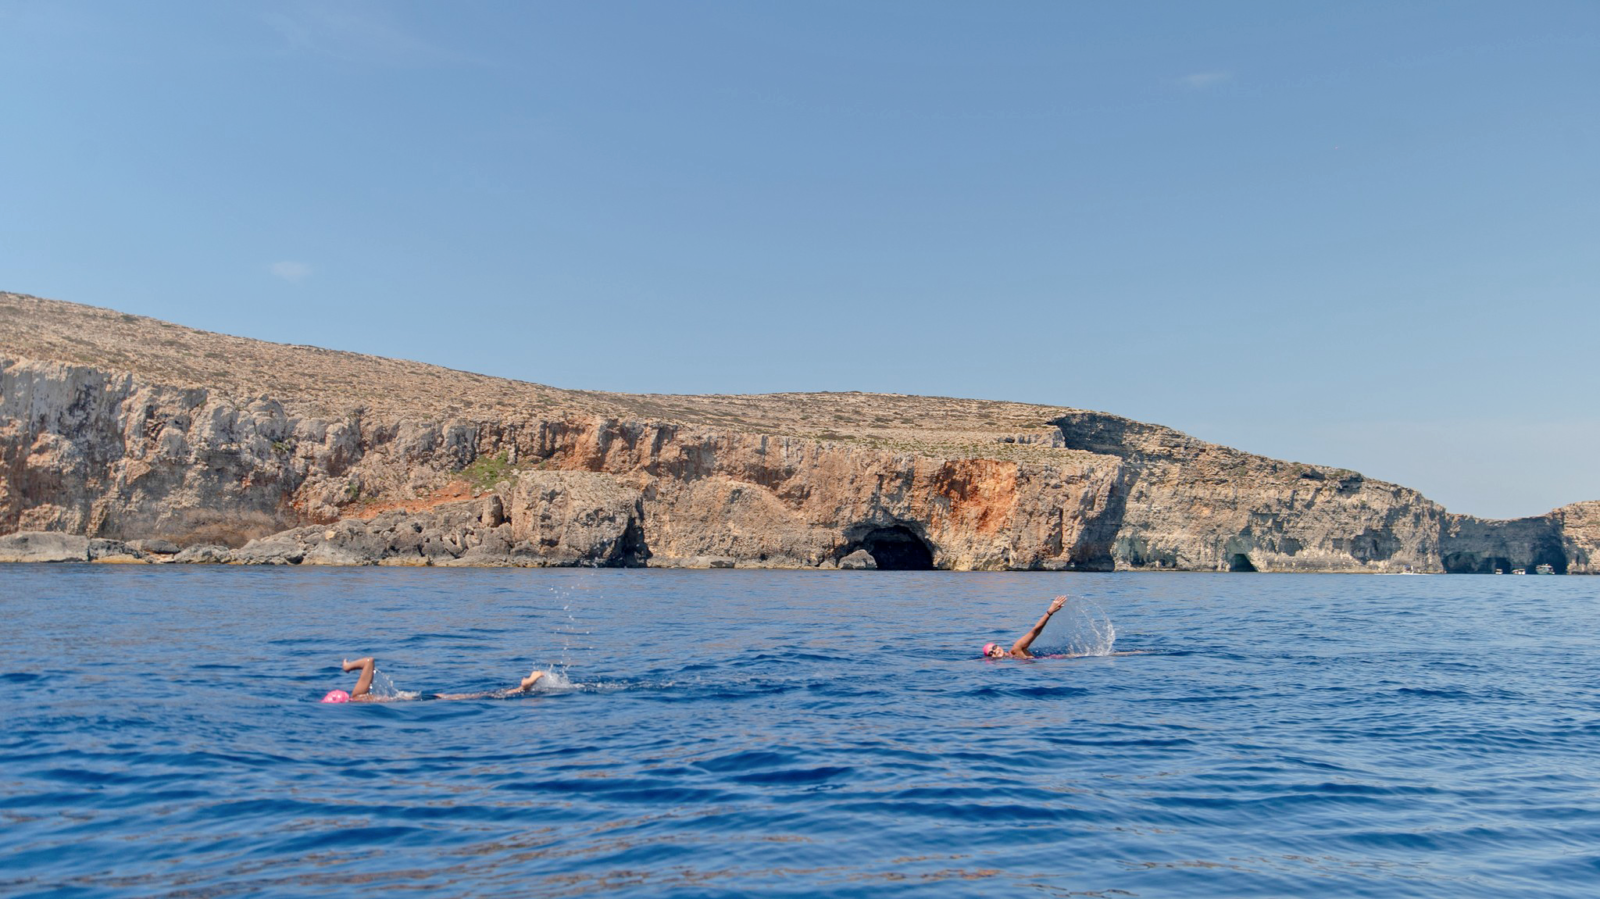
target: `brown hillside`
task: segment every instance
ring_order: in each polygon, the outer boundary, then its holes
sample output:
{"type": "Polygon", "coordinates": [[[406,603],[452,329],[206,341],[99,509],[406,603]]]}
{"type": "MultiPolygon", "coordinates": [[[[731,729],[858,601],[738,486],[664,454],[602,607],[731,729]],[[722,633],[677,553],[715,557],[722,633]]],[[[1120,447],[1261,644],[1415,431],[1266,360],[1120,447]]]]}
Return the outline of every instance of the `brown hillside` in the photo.
{"type": "Polygon", "coordinates": [[[686,396],[570,390],[465,372],[422,363],[300,345],[274,343],[204,331],[112,310],[12,293],[0,293],[0,355],[69,362],[127,372],[153,383],[211,388],[240,401],[265,394],[331,415],[359,406],[380,414],[432,418],[579,413],[679,422],[757,433],[861,443],[886,448],[999,458],[1072,456],[1072,451],[1060,448],[1050,421],[1074,409],[1018,403],[885,394],[815,393],[686,396]]]}

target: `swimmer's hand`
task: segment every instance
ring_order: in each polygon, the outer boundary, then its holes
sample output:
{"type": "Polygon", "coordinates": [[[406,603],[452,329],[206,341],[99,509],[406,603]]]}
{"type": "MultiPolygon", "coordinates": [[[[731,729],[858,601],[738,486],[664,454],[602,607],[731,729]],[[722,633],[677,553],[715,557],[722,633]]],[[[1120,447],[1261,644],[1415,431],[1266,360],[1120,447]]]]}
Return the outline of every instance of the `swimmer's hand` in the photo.
{"type": "Polygon", "coordinates": [[[519,690],[526,691],[533,687],[546,673],[539,670],[533,670],[530,675],[520,681],[519,690]]]}
{"type": "Polygon", "coordinates": [[[1059,611],[1065,604],[1068,600],[1067,596],[1064,595],[1055,597],[1048,609],[1047,614],[1053,614],[1059,611]]]}
{"type": "Polygon", "coordinates": [[[370,656],[353,661],[347,660],[342,661],[342,670],[346,672],[371,665],[373,660],[370,656]]]}

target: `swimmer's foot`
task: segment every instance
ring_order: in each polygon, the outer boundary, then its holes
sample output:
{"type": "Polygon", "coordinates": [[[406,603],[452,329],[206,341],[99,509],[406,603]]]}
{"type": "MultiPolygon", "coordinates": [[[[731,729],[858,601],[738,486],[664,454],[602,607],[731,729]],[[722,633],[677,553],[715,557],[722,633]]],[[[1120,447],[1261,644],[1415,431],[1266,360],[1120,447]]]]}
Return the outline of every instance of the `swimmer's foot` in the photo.
{"type": "Polygon", "coordinates": [[[545,672],[538,670],[533,670],[530,675],[520,681],[519,690],[526,691],[533,687],[535,683],[545,676],[545,672]]]}

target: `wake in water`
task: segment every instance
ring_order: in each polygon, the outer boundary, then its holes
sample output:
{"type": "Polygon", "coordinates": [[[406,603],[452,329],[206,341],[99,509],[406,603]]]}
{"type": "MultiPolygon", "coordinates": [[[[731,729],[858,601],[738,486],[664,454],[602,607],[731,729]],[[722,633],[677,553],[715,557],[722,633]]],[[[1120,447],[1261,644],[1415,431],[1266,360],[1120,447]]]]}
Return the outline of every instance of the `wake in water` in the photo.
{"type": "Polygon", "coordinates": [[[369,702],[398,702],[418,700],[453,700],[498,699],[527,696],[536,693],[571,691],[572,684],[563,671],[542,671],[535,669],[516,686],[470,693],[426,693],[400,689],[389,675],[377,669],[375,662],[369,657],[352,662],[346,661],[343,667],[347,671],[359,669],[362,673],[357,683],[349,693],[342,690],[331,691],[323,698],[322,703],[369,702]]]}
{"type": "Polygon", "coordinates": [[[526,689],[509,688],[473,693],[428,693],[399,689],[389,676],[380,671],[376,671],[368,694],[377,702],[397,702],[421,700],[440,700],[499,699],[523,697],[541,693],[570,692],[575,688],[563,671],[546,671],[533,685],[526,689]]]}

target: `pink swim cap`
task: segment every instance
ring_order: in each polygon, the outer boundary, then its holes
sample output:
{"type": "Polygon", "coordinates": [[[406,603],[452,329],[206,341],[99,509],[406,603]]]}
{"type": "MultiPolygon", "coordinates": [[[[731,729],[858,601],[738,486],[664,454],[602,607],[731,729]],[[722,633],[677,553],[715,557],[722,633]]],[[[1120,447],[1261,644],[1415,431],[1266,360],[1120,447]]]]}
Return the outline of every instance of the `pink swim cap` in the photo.
{"type": "Polygon", "coordinates": [[[326,694],[321,703],[345,703],[350,701],[350,694],[343,690],[335,689],[326,694]]]}
{"type": "Polygon", "coordinates": [[[996,647],[997,644],[991,642],[984,645],[982,651],[982,655],[987,658],[992,648],[996,647]]]}

